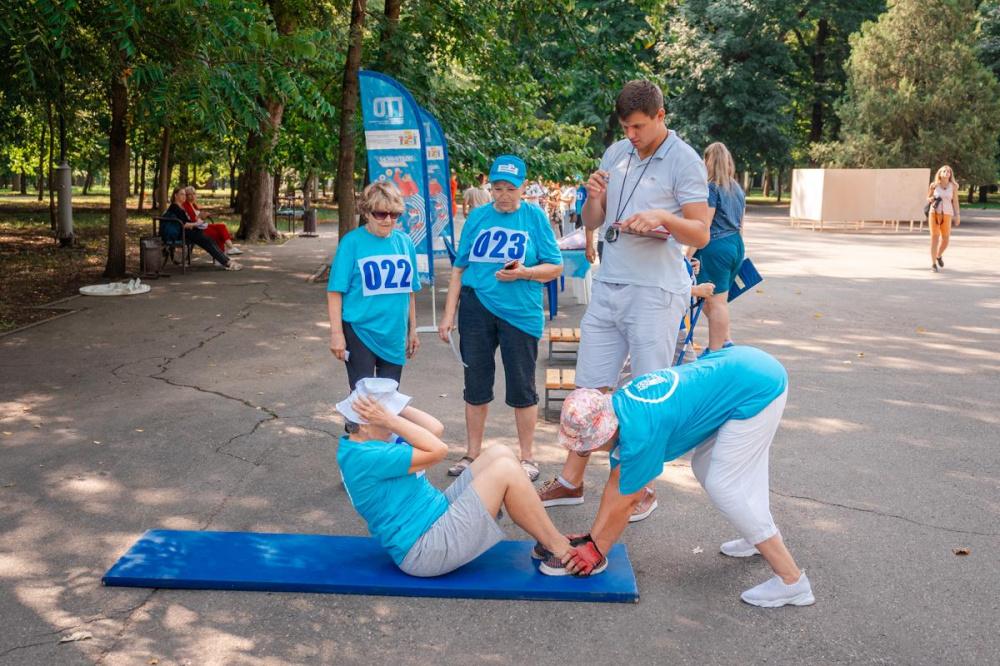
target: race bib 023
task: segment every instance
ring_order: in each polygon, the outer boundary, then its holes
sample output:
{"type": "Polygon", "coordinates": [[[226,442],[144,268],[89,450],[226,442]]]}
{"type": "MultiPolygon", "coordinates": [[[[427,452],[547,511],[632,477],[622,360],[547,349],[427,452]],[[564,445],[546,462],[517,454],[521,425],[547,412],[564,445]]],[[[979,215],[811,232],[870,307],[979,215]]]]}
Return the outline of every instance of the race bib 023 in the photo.
{"type": "Polygon", "coordinates": [[[469,257],[469,262],[494,263],[502,264],[514,260],[524,260],[529,236],[525,231],[511,229],[500,227],[492,227],[481,231],[472,244],[469,257]]]}
{"type": "Polygon", "coordinates": [[[414,275],[414,268],[408,255],[381,255],[366,257],[358,260],[358,267],[362,281],[363,293],[365,297],[407,293],[412,291],[414,275]]]}

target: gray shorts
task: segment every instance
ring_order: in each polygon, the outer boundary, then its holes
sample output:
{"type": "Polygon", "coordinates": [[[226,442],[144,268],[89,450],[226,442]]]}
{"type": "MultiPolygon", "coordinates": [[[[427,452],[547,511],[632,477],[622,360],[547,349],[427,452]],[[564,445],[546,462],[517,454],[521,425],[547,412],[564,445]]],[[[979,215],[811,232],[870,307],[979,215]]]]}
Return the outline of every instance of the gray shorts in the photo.
{"type": "Polygon", "coordinates": [[[438,576],[449,572],[473,560],[505,537],[505,533],[483,504],[478,494],[471,484],[473,478],[472,469],[468,468],[443,492],[449,503],[449,507],[413,545],[400,565],[400,569],[410,575],[424,577],[438,576]]]}

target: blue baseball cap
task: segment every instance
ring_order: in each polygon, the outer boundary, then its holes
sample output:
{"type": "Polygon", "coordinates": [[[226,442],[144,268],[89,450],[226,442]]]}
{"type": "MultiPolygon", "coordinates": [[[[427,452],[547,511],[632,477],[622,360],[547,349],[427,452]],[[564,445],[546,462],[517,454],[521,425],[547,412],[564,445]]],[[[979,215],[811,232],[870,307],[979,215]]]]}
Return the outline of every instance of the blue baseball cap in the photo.
{"type": "Polygon", "coordinates": [[[524,161],[519,157],[512,155],[501,155],[495,159],[490,170],[489,177],[491,182],[502,180],[509,182],[516,187],[520,187],[526,178],[526,166],[524,161]]]}

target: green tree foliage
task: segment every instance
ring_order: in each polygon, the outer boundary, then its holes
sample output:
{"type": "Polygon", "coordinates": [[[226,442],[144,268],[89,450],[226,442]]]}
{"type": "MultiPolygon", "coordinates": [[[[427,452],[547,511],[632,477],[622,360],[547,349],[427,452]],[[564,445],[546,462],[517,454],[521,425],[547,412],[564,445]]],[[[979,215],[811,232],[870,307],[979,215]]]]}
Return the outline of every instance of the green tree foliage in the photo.
{"type": "Polygon", "coordinates": [[[990,0],[981,4],[978,11],[979,24],[976,43],[977,51],[980,61],[1000,80],[1000,0],[990,0]]]}
{"type": "Polygon", "coordinates": [[[786,7],[789,34],[786,39],[794,66],[789,83],[793,112],[795,119],[793,158],[798,161],[807,157],[810,144],[833,140],[839,135],[840,121],[836,111],[836,103],[843,94],[846,84],[845,64],[850,54],[849,37],[858,30],[864,21],[876,19],[885,7],[885,0],[800,0],[786,7]]]}
{"type": "Polygon", "coordinates": [[[830,164],[863,167],[928,167],[934,170],[944,163],[952,166],[959,182],[973,184],[993,182],[996,176],[996,150],[1000,124],[1000,86],[993,74],[976,59],[974,10],[970,0],[896,0],[877,22],[866,23],[852,41],[852,54],[848,64],[848,91],[838,111],[843,121],[842,144],[823,146],[817,154],[830,164]]]}
{"type": "Polygon", "coordinates": [[[789,161],[793,122],[787,83],[792,64],[784,39],[785,25],[782,14],[785,4],[779,1],[747,3],[740,0],[689,0],[670,22],[666,40],[659,48],[668,90],[668,111],[671,125],[687,140],[701,150],[711,141],[722,141],[728,146],[738,164],[744,167],[757,164],[784,165],[789,161]]]}

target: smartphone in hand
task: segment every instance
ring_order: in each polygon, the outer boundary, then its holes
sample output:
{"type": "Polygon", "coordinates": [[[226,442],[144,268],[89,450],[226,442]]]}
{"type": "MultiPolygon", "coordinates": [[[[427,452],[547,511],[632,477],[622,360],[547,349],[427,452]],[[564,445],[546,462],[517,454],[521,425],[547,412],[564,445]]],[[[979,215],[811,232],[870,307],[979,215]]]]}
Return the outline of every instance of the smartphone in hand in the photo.
{"type": "Polygon", "coordinates": [[[515,259],[516,260],[511,260],[511,261],[504,265],[504,270],[511,270],[515,269],[518,265],[519,261],[515,259]]]}

